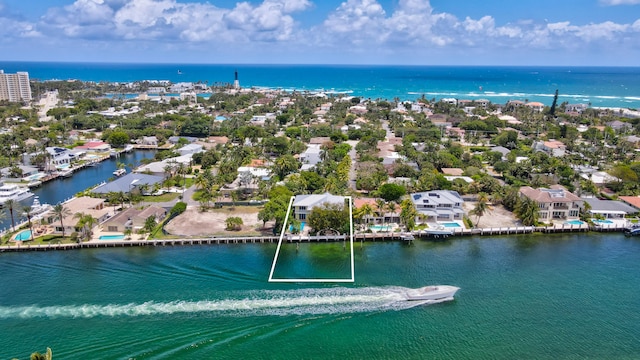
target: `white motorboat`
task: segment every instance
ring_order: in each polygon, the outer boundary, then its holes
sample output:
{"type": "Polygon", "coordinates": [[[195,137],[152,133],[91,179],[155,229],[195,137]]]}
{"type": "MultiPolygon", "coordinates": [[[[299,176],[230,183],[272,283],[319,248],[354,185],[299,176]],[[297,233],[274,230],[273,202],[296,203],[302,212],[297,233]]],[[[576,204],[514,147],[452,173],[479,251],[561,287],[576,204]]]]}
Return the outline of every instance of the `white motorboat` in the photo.
{"type": "Polygon", "coordinates": [[[30,214],[32,218],[32,219],[36,219],[42,217],[44,214],[53,209],[54,208],[50,205],[45,203],[46,204],[41,204],[37,195],[34,199],[33,203],[31,206],[31,210],[30,214]]]}
{"type": "Polygon", "coordinates": [[[445,237],[453,235],[453,231],[441,225],[437,225],[437,226],[430,227],[424,230],[426,234],[437,238],[438,237],[445,237]]]}
{"type": "Polygon", "coordinates": [[[127,172],[125,168],[120,168],[116,170],[113,173],[114,176],[119,177],[126,174],[127,172]]]}
{"type": "Polygon", "coordinates": [[[446,285],[434,285],[432,286],[427,286],[415,289],[411,289],[406,292],[406,297],[408,301],[440,300],[453,300],[454,295],[459,289],[458,287],[446,285]]]}
{"type": "Polygon", "coordinates": [[[58,172],[59,176],[61,176],[67,178],[71,177],[72,176],[74,171],[73,168],[68,168],[64,170],[59,170],[58,172]]]}
{"type": "Polygon", "coordinates": [[[4,203],[8,200],[21,201],[29,198],[35,195],[26,187],[22,187],[15,184],[8,184],[0,183],[0,207],[4,206],[4,203]]]}

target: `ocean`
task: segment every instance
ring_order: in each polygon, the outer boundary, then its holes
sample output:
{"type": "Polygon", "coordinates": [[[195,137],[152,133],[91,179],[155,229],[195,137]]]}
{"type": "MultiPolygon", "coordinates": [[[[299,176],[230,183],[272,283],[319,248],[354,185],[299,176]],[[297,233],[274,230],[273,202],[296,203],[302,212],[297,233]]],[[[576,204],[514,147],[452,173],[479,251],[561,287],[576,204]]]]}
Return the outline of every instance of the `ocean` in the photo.
{"type": "Polygon", "coordinates": [[[387,99],[414,100],[423,96],[428,99],[456,98],[461,99],[487,99],[495,103],[505,103],[510,100],[538,101],[550,106],[557,89],[559,94],[558,102],[590,104],[594,107],[640,108],[640,67],[560,67],[450,66],[291,65],[148,64],[0,62],[0,68],[7,72],[28,71],[32,79],[48,80],[53,79],[76,79],[88,81],[128,82],[146,80],[164,80],[179,82],[233,83],[235,70],[239,75],[240,85],[244,87],[262,87],[292,90],[323,91],[329,93],[344,93],[371,99],[387,99]]]}
{"type": "MultiPolygon", "coordinates": [[[[0,258],[3,279],[0,288],[0,359],[26,359],[34,351],[52,347],[54,358],[63,359],[529,359],[640,359],[640,325],[637,314],[640,304],[640,240],[617,234],[582,233],[578,235],[532,235],[457,238],[439,242],[417,240],[410,247],[400,242],[355,244],[355,284],[268,283],[267,279],[276,244],[247,244],[169,247],[97,249],[35,253],[1,253],[0,258]],[[447,284],[461,287],[454,301],[421,306],[403,300],[402,291],[430,284],[447,284]]],[[[339,243],[316,244],[284,245],[280,275],[342,273],[350,251],[339,243]]]]}

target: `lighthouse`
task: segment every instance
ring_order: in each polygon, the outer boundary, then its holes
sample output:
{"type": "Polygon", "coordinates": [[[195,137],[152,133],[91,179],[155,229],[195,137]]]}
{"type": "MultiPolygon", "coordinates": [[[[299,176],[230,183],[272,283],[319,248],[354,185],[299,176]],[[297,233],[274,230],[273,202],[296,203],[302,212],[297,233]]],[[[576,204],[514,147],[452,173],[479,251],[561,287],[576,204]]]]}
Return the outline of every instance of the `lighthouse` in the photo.
{"type": "Polygon", "coordinates": [[[237,69],[234,74],[234,82],[233,86],[236,90],[240,89],[239,81],[238,78],[238,74],[237,69]]]}

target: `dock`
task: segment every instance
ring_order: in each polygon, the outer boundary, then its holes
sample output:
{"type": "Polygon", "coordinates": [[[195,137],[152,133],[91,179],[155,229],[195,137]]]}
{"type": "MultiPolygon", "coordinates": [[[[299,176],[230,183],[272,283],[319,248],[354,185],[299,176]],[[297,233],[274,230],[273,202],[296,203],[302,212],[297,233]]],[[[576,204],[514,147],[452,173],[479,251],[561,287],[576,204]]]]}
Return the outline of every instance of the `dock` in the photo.
{"type": "MultiPolygon", "coordinates": [[[[586,232],[590,231],[603,232],[623,232],[626,228],[618,226],[590,226],[586,224],[579,225],[569,224],[561,224],[553,226],[530,226],[468,229],[458,228],[452,228],[452,234],[431,234],[424,230],[408,232],[394,232],[360,233],[352,235],[354,242],[377,242],[400,241],[406,244],[418,239],[429,239],[438,240],[450,237],[473,236],[515,235],[524,234],[541,233],[548,234],[553,233],[586,232]]],[[[0,252],[51,251],[61,251],[100,248],[136,247],[162,247],[208,245],[233,244],[278,243],[279,236],[242,236],[220,237],[213,236],[198,238],[134,240],[95,240],[87,242],[68,244],[54,244],[38,245],[34,244],[6,245],[0,246],[0,252]]],[[[324,235],[310,236],[288,235],[283,238],[284,243],[315,243],[346,242],[350,240],[349,235],[324,235]]]]}

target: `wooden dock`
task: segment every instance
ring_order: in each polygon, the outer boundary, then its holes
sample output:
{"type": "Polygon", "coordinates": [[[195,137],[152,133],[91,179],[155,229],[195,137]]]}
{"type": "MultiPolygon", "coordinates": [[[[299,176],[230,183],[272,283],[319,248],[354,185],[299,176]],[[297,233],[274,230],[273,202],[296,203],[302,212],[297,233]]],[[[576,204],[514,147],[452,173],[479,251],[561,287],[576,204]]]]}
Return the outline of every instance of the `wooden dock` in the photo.
{"type": "MultiPolygon", "coordinates": [[[[161,247],[207,245],[229,244],[266,243],[276,243],[280,240],[278,236],[242,236],[240,237],[214,237],[156,240],[158,239],[144,240],[94,241],[70,244],[51,244],[41,245],[29,244],[0,246],[0,252],[51,251],[60,251],[99,248],[138,247],[144,246],[149,247],[161,247]]],[[[607,232],[616,231],[620,232],[624,231],[625,227],[590,227],[586,224],[580,225],[566,224],[546,227],[532,226],[469,229],[453,228],[451,235],[431,234],[424,230],[410,232],[376,233],[366,233],[354,234],[354,242],[374,242],[401,241],[409,243],[415,239],[444,239],[450,236],[458,237],[463,236],[481,236],[512,235],[538,233],[561,233],[572,232],[603,231],[607,232]]],[[[282,239],[285,243],[313,243],[346,242],[350,240],[349,235],[333,235],[311,236],[288,235],[282,239]]]]}

